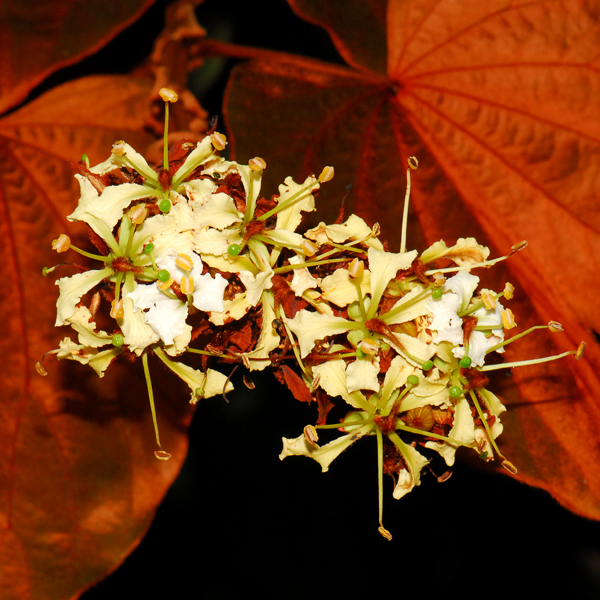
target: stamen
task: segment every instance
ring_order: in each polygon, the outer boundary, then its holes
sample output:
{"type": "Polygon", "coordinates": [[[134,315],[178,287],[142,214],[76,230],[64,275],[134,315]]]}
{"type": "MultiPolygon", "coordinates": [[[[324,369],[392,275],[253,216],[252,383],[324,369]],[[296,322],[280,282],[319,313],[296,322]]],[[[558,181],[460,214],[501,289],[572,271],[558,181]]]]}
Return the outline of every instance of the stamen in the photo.
{"type": "Polygon", "coordinates": [[[559,323],[555,321],[550,321],[548,324],[548,328],[549,328],[551,332],[555,333],[564,331],[563,326],[559,323]]]}
{"type": "Polygon", "coordinates": [[[496,298],[496,294],[489,290],[485,289],[481,291],[481,298],[483,302],[485,309],[490,311],[495,309],[497,302],[496,298]]]}
{"type": "Polygon", "coordinates": [[[186,254],[182,253],[178,253],[177,257],[175,261],[176,265],[185,271],[189,272],[194,268],[194,264],[191,258],[186,254]]]}
{"type": "Polygon", "coordinates": [[[325,166],[318,178],[319,183],[324,183],[330,181],[334,176],[334,168],[330,166],[325,166]]]}
{"type": "Polygon", "coordinates": [[[360,279],[364,272],[364,262],[356,258],[354,258],[348,267],[348,272],[350,277],[354,279],[360,279]]]}
{"type": "Polygon", "coordinates": [[[166,88],[161,88],[158,93],[165,103],[165,114],[163,146],[163,169],[168,172],[169,168],[168,153],[168,138],[169,116],[169,103],[175,103],[178,99],[177,93],[170,89],[166,88]]]}
{"type": "Polygon", "coordinates": [[[407,228],[408,224],[408,213],[411,184],[410,170],[416,170],[418,167],[418,160],[414,157],[410,157],[408,160],[408,167],[406,172],[407,178],[407,186],[405,196],[403,214],[401,238],[400,253],[405,253],[406,251],[407,228]]]}
{"type": "Polygon", "coordinates": [[[305,256],[310,257],[314,256],[318,249],[317,245],[313,242],[305,239],[300,245],[300,249],[301,248],[305,256]]]}
{"type": "Polygon", "coordinates": [[[304,435],[307,441],[311,444],[316,444],[319,438],[318,434],[314,426],[312,425],[307,425],[304,429],[304,435]]]}
{"type": "Polygon", "coordinates": [[[155,433],[156,442],[159,450],[155,451],[155,456],[160,460],[168,460],[171,456],[169,453],[163,450],[160,442],[158,425],[154,401],[153,392],[149,369],[148,362],[148,351],[143,351],[142,358],[144,373],[146,379],[149,399],[151,412],[155,433]]]}
{"type": "Polygon", "coordinates": [[[70,237],[63,233],[56,239],[52,241],[52,249],[58,253],[62,253],[68,251],[70,247],[70,237]]]}
{"type": "Polygon", "coordinates": [[[501,312],[501,320],[503,328],[508,330],[517,326],[514,315],[510,309],[506,309],[501,312]]]}
{"type": "Polygon", "coordinates": [[[124,303],[122,298],[118,300],[113,300],[111,304],[110,316],[114,319],[118,320],[124,318],[124,303]]]}
{"type": "Polygon", "coordinates": [[[167,291],[165,290],[171,289],[170,288],[174,282],[174,280],[171,276],[167,281],[159,281],[157,285],[158,289],[162,291],[167,291]]]}
{"type": "Polygon", "coordinates": [[[132,223],[136,225],[141,225],[146,218],[147,214],[147,208],[145,204],[138,204],[130,209],[129,213],[129,217],[132,223]]]}
{"type": "Polygon", "coordinates": [[[182,293],[186,295],[192,294],[195,288],[194,284],[194,280],[192,276],[186,277],[187,276],[182,276],[180,284],[180,288],[182,293]]]}
{"type": "Polygon", "coordinates": [[[505,287],[503,291],[503,295],[505,299],[510,300],[513,298],[514,294],[515,288],[511,283],[507,282],[506,281],[505,286],[505,287]]]}
{"type": "Polygon", "coordinates": [[[250,159],[248,163],[249,168],[254,171],[263,171],[267,166],[266,161],[260,157],[255,157],[251,159],[250,159]]]}
{"type": "Polygon", "coordinates": [[[221,133],[215,131],[215,132],[211,134],[211,141],[214,148],[218,151],[224,150],[227,143],[227,139],[225,135],[221,133]]]}

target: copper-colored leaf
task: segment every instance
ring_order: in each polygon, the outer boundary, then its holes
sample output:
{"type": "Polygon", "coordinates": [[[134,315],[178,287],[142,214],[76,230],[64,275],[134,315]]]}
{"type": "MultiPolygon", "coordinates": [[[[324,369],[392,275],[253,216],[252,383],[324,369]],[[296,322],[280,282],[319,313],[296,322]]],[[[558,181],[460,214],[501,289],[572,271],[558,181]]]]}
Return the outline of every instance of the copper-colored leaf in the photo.
{"type": "MultiPolygon", "coordinates": [[[[82,231],[68,224],[64,217],[74,209],[78,195],[69,163],[86,151],[92,163],[106,159],[113,141],[123,138],[142,151],[152,139],[141,132],[148,108],[150,81],[110,76],[85,78],[59,87],[0,121],[0,229],[3,248],[5,285],[0,304],[4,316],[0,350],[3,378],[0,427],[3,449],[0,465],[0,598],[8,600],[28,598],[69,599],[116,567],[137,543],[149,525],[155,509],[180,468],[188,446],[185,431],[190,416],[184,393],[174,397],[156,391],[163,445],[174,457],[168,462],[157,461],[144,380],[137,365],[113,365],[101,380],[88,368],[67,360],[60,364],[50,355],[44,364],[50,375],[44,378],[37,374],[33,365],[68,332],[53,328],[58,288],[54,285],[55,273],[44,279],[41,267],[76,258],[70,254],[59,256],[50,249],[51,241],[64,231],[76,238],[82,231]]],[[[74,272],[70,265],[58,269],[59,277],[74,272]]]]}
{"type": "Polygon", "coordinates": [[[0,5],[0,100],[0,113],[22,101],[33,88],[49,75],[61,67],[71,64],[96,51],[138,18],[155,0],[122,0],[118,2],[102,2],[98,0],[46,0],[42,2],[23,2],[19,0],[4,0],[0,5]]]}
{"type": "MultiPolygon", "coordinates": [[[[517,370],[514,379],[521,395],[506,422],[511,421],[503,438],[506,453],[520,468],[519,478],[548,490],[572,511],[600,519],[599,427],[600,351],[592,331],[600,331],[595,282],[600,244],[600,178],[600,121],[594,100],[600,84],[600,2],[535,2],[423,0],[357,1],[352,6],[365,20],[369,7],[374,8],[373,24],[386,13],[387,44],[382,43],[380,27],[372,26],[357,34],[351,20],[339,18],[333,1],[289,0],[294,9],[330,31],[339,50],[353,68],[337,67],[297,57],[250,62],[237,68],[229,84],[226,109],[237,159],[244,160],[259,152],[267,160],[267,187],[287,174],[299,178],[330,163],[337,169],[335,179],[320,196],[321,214],[334,219],[347,183],[354,183],[353,210],[370,221],[379,221],[393,248],[398,242],[408,156],[417,156],[421,167],[413,176],[412,202],[426,242],[474,235],[498,254],[525,238],[530,246],[510,261],[510,271],[496,271],[496,286],[506,277],[522,290],[512,307],[522,328],[554,319],[564,324],[565,333],[527,339],[506,353],[509,358],[541,356],[575,348],[582,339],[589,343],[585,359],[517,370]]],[[[409,234],[410,245],[421,246],[421,235],[414,226],[409,234]]]]}

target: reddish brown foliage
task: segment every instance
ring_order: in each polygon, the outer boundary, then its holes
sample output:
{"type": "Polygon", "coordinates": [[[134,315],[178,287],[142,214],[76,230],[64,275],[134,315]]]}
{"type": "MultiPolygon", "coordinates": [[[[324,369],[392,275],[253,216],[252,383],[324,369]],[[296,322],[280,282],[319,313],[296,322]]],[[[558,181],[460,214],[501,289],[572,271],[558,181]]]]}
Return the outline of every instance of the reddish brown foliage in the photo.
{"type": "Polygon", "coordinates": [[[347,184],[353,182],[353,210],[370,221],[379,221],[392,249],[398,245],[407,158],[416,155],[421,166],[413,175],[412,200],[415,213],[409,233],[409,247],[420,248],[443,237],[450,245],[459,237],[473,236],[491,247],[493,256],[509,252],[512,245],[527,238],[530,247],[511,259],[509,267],[481,274],[487,285],[501,287],[506,279],[517,285],[518,293],[510,305],[522,328],[554,319],[564,324],[565,334],[531,336],[506,351],[507,359],[544,356],[575,348],[583,338],[589,345],[584,359],[517,369],[513,380],[519,387],[507,396],[513,407],[508,416],[503,451],[519,468],[518,479],[545,488],[573,512],[600,519],[600,444],[600,380],[600,348],[592,333],[600,330],[596,287],[600,218],[600,120],[591,91],[600,85],[600,2],[453,2],[449,0],[365,0],[352,3],[352,11],[332,0],[288,0],[298,15],[326,28],[349,67],[341,67],[299,57],[245,52],[256,60],[238,67],[228,86],[226,112],[238,161],[252,157],[254,140],[261,138],[261,153],[269,165],[267,186],[290,174],[299,179],[332,163],[337,175],[320,196],[319,220],[334,220],[347,184]]]}

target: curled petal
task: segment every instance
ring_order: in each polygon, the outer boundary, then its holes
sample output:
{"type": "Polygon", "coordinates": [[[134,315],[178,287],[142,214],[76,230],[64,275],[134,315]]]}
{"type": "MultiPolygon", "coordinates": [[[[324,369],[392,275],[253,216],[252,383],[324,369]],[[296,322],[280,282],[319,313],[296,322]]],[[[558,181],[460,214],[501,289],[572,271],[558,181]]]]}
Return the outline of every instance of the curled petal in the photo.
{"type": "Polygon", "coordinates": [[[328,471],[331,462],[358,439],[368,433],[372,428],[372,423],[361,427],[322,446],[308,441],[303,434],[297,438],[293,439],[282,438],[283,442],[283,449],[279,457],[281,461],[286,457],[295,455],[302,456],[306,456],[318,462],[321,466],[323,472],[328,471]]]}
{"type": "Polygon", "coordinates": [[[55,283],[59,286],[60,294],[57,303],[57,314],[55,326],[60,326],[65,324],[67,319],[73,316],[76,311],[76,306],[79,302],[81,297],[104,279],[112,275],[112,268],[107,268],[100,270],[92,270],[59,279],[55,283]]]}
{"type": "Polygon", "coordinates": [[[300,310],[293,319],[286,319],[286,323],[298,339],[302,358],[306,357],[312,350],[317,340],[321,340],[329,336],[346,332],[353,328],[353,323],[343,318],[300,310]]]}

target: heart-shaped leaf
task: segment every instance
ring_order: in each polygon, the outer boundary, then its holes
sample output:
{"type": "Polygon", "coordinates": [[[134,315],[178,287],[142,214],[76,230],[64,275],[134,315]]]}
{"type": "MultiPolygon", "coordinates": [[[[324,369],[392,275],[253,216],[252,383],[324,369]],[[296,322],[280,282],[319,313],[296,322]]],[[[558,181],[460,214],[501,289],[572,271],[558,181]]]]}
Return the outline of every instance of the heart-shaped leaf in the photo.
{"type": "Polygon", "coordinates": [[[238,161],[259,154],[267,160],[266,187],[288,174],[299,178],[328,164],[336,167],[336,178],[320,198],[319,216],[323,221],[336,216],[347,183],[355,184],[350,207],[361,216],[381,223],[384,234],[394,245],[398,244],[408,156],[416,156],[421,166],[413,176],[412,199],[424,241],[414,221],[408,241],[417,247],[443,238],[452,243],[457,237],[475,236],[498,254],[509,252],[512,245],[526,238],[530,246],[510,261],[509,270],[486,274],[491,283],[508,277],[521,291],[512,308],[522,329],[554,319],[564,324],[565,333],[527,338],[506,353],[509,359],[537,357],[575,348],[582,339],[589,343],[585,359],[524,368],[514,373],[519,392],[503,440],[506,455],[520,466],[519,479],[549,490],[563,505],[580,514],[600,519],[599,429],[600,349],[592,332],[600,331],[595,282],[599,246],[599,196],[600,119],[593,99],[600,84],[598,61],[600,54],[600,2],[533,2],[425,0],[365,0],[353,3],[350,17],[333,1],[289,0],[296,13],[328,29],[349,69],[289,55],[237,66],[230,81],[226,101],[226,115],[238,161]],[[358,29],[354,15],[366,26],[358,29]]]}

